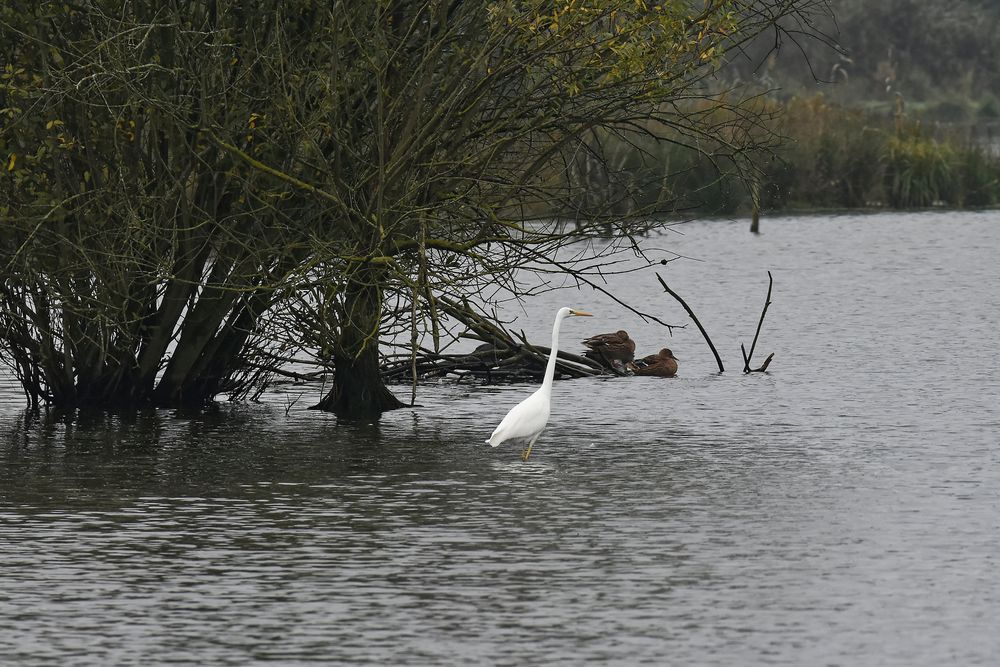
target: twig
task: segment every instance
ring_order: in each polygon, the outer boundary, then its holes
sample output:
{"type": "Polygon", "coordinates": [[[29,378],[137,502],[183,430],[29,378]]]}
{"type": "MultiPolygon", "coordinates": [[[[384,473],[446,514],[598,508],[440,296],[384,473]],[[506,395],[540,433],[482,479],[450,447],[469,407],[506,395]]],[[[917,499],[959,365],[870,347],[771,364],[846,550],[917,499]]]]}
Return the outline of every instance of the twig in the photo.
{"type": "Polygon", "coordinates": [[[312,382],[322,375],[322,371],[317,371],[305,374],[291,371],[270,365],[249,361],[247,365],[254,368],[298,381],[307,382],[312,382]]]}
{"type": "Polygon", "coordinates": [[[715,347],[706,331],[692,310],[684,300],[679,295],[669,288],[660,275],[656,272],[656,276],[665,291],[676,299],[685,309],[696,325],[699,329],[708,344],[716,359],[720,372],[724,372],[724,367],[721,359],[715,347]]]}
{"type": "MultiPolygon", "coordinates": [[[[563,360],[567,355],[563,352],[557,352],[556,368],[561,372],[564,372],[575,377],[580,377],[590,375],[598,374],[602,371],[596,369],[580,368],[563,360]]],[[[518,335],[522,342],[522,351],[530,356],[541,364],[546,364],[549,356],[551,352],[551,348],[533,345],[529,343],[523,330],[518,335]]]]}
{"type": "Polygon", "coordinates": [[[760,367],[755,369],[751,369],[751,372],[766,372],[766,370],[774,356],[774,353],[771,353],[765,360],[765,361],[760,367]]]}
{"type": "MultiPolygon", "coordinates": [[[[587,358],[562,351],[557,351],[557,369],[561,372],[576,374],[576,377],[583,377],[602,374],[605,370],[599,363],[587,358]]],[[[527,344],[530,349],[541,356],[540,361],[547,358],[552,349],[546,346],[527,344]]]]}
{"type": "MultiPolygon", "coordinates": [[[[771,296],[773,284],[772,272],[768,271],[769,281],[769,285],[765,302],[760,316],[755,334],[749,354],[744,355],[745,364],[744,367],[744,373],[751,373],[750,362],[752,358],[762,325],[766,313],[768,308],[771,303],[771,296]]],[[[766,363],[763,367],[766,368],[766,363]]],[[[769,363],[769,358],[767,363],[769,363]]]]}
{"type": "Polygon", "coordinates": [[[304,394],[300,393],[293,401],[289,402],[287,395],[285,396],[286,404],[285,415],[288,416],[292,408],[301,398],[304,394]]]}

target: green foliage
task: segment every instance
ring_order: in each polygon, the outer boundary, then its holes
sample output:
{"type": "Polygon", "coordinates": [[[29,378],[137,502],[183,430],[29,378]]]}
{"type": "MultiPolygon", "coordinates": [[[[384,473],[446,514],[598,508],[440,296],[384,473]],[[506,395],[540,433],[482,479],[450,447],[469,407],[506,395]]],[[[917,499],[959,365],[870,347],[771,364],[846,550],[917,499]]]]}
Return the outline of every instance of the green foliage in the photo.
{"type": "Polygon", "coordinates": [[[886,190],[889,204],[895,208],[927,207],[936,203],[955,203],[956,185],[955,163],[956,155],[952,147],[922,136],[918,133],[890,137],[885,144],[886,190]]]}
{"type": "Polygon", "coordinates": [[[977,113],[979,118],[988,121],[993,121],[1000,118],[1000,103],[994,95],[989,93],[984,96],[977,113]]]}
{"type": "MultiPolygon", "coordinates": [[[[937,137],[929,133],[927,125],[900,117],[891,121],[882,113],[865,112],[830,103],[822,96],[793,99],[783,106],[772,102],[767,110],[785,140],[772,156],[763,154],[752,177],[759,181],[763,210],[797,209],[908,208],[935,206],[993,206],[1000,202],[1000,160],[980,146],[942,131],[937,137]]],[[[728,214],[749,209],[753,203],[738,164],[726,161],[719,145],[701,153],[680,143],[664,143],[655,151],[649,144],[630,144],[631,157],[619,162],[631,165],[632,198],[666,213],[680,213],[694,210],[709,214],[728,214]]],[[[712,113],[720,120],[726,115],[718,109],[712,113]]]]}
{"type": "Polygon", "coordinates": [[[880,188],[880,148],[883,138],[883,129],[864,114],[831,105],[821,96],[792,100],[785,109],[780,122],[781,131],[787,138],[787,142],[779,152],[780,161],[773,163],[767,176],[783,185],[764,188],[771,195],[767,204],[776,206],[786,204],[824,208],[839,207],[864,207],[882,199],[880,188]]]}
{"type": "MultiPolygon", "coordinates": [[[[752,207],[747,181],[749,177],[759,181],[762,209],[843,209],[876,207],[909,208],[935,206],[994,206],[1000,201],[997,185],[1000,174],[1000,161],[982,148],[944,133],[937,137],[928,134],[925,125],[901,117],[891,121],[883,114],[869,113],[832,104],[821,96],[794,99],[782,106],[770,101],[765,111],[785,140],[772,156],[762,151],[756,169],[748,175],[740,163],[727,159],[723,143],[710,143],[695,151],[664,127],[657,130],[670,140],[658,143],[649,138],[627,142],[613,135],[600,138],[618,168],[617,173],[596,170],[588,174],[588,205],[625,201],[663,213],[680,214],[696,210],[705,214],[728,215],[752,207]]],[[[714,124],[728,124],[735,116],[723,109],[714,109],[702,118],[714,124]]]]}
{"type": "MultiPolygon", "coordinates": [[[[206,4],[191,2],[164,8],[135,6],[133,12],[110,11],[114,3],[75,5],[47,2],[5,9],[2,17],[4,74],[0,86],[0,154],[8,156],[0,190],[4,204],[0,232],[3,263],[0,287],[0,356],[20,374],[31,402],[51,402],[61,406],[203,404],[218,392],[248,386],[239,378],[255,348],[244,349],[251,325],[275,292],[298,254],[283,224],[286,188],[277,187],[210,142],[207,127],[236,137],[253,152],[251,115],[268,96],[268,81],[245,76],[239,94],[224,102],[219,91],[233,85],[240,44],[231,29],[205,30],[215,20],[206,4]],[[279,224],[262,224],[264,210],[279,224]]],[[[256,48],[269,20],[232,10],[227,19],[246,30],[244,46],[256,48]]],[[[274,154],[293,149],[273,142],[274,154]]]]}
{"type": "Polygon", "coordinates": [[[779,154],[783,160],[773,163],[767,171],[765,192],[771,193],[765,204],[770,207],[849,208],[887,206],[895,208],[938,206],[991,206],[999,203],[996,181],[1000,176],[1000,160],[987,154],[981,147],[960,141],[945,132],[936,137],[929,134],[924,125],[901,116],[890,122],[886,118],[830,104],[818,97],[792,100],[786,107],[781,126],[788,141],[779,154]]]}
{"type": "Polygon", "coordinates": [[[957,182],[956,205],[971,207],[985,207],[994,206],[1000,203],[1000,166],[996,157],[988,155],[982,147],[975,145],[963,149],[959,151],[956,178],[957,182]]]}

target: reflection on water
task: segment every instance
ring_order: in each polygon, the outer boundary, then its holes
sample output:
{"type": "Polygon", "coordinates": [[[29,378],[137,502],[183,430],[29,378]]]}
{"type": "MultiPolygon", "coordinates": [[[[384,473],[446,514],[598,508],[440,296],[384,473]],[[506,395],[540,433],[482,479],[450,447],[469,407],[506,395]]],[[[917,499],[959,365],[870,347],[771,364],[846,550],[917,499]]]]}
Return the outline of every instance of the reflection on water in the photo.
{"type": "MultiPolygon", "coordinates": [[[[995,255],[1000,228],[987,214],[926,214],[767,220],[761,237],[748,237],[742,223],[691,224],[679,235],[653,241],[707,261],[671,264],[665,278],[695,307],[726,359],[729,372],[720,376],[694,328],[678,330],[668,342],[682,360],[679,378],[604,378],[555,383],[553,420],[526,464],[515,448],[482,445],[497,420],[532,388],[434,385],[421,390],[422,409],[393,412],[378,426],[337,427],[331,417],[288,404],[314,387],[280,387],[257,406],[229,406],[201,416],[153,410],[130,416],[73,416],[24,421],[9,383],[0,392],[9,403],[0,413],[0,664],[81,664],[664,664],[887,665],[994,664],[1000,647],[993,625],[1000,603],[995,544],[1000,514],[998,363],[988,346],[1000,321],[995,255]],[[752,338],[769,268],[776,286],[757,354],[777,353],[769,375],[741,375],[738,345],[752,338]]],[[[594,292],[534,302],[524,329],[543,338],[563,298],[604,314],[598,329],[627,328],[643,350],[657,350],[664,330],[623,316],[594,292]]],[[[623,289],[678,324],[684,315],[652,282],[633,276],[623,289]]],[[[569,349],[593,330],[565,326],[562,340],[569,349]]]]}

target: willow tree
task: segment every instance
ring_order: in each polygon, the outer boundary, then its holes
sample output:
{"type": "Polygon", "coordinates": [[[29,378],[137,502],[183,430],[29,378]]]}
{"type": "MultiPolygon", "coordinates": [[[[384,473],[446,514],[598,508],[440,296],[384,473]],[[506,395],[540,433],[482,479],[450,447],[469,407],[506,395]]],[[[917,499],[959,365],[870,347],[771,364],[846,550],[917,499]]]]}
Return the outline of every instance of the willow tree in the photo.
{"type": "MultiPolygon", "coordinates": [[[[126,2],[44,3],[5,4],[0,11],[0,59],[5,65],[0,88],[0,153],[6,157],[0,206],[0,357],[18,373],[30,402],[72,407],[203,405],[223,390],[242,394],[254,389],[253,357],[274,349],[264,335],[263,317],[290,286],[289,278],[307,257],[313,213],[287,190],[214,144],[208,128],[223,129],[243,146],[253,145],[257,113],[266,113],[270,91],[265,62],[241,67],[239,59],[270,33],[294,31],[304,15],[260,16],[236,3],[222,12],[215,2],[136,3],[126,2]]],[[[295,146],[273,138],[261,153],[274,156],[295,152],[295,146]]]]}
{"type": "Polygon", "coordinates": [[[611,249],[565,261],[558,250],[609,231],[623,245],[649,224],[647,211],[672,205],[669,170],[655,168],[661,145],[683,146],[743,171],[749,156],[773,140],[753,99],[712,88],[713,76],[742,45],[766,32],[807,31],[811,13],[824,10],[823,0],[788,0],[778,3],[719,0],[480,1],[169,0],[163,3],[91,0],[78,3],[9,3],[0,8],[0,155],[5,156],[0,206],[0,357],[19,374],[31,401],[73,406],[204,404],[221,392],[244,394],[259,386],[254,370],[291,348],[307,348],[334,364],[334,385],[319,405],[347,417],[370,417],[400,405],[378,377],[380,342],[407,331],[414,346],[420,331],[437,332],[440,296],[480,295],[497,284],[521,292],[513,277],[519,267],[566,272],[584,281],[611,249]]]}
{"type": "Polygon", "coordinates": [[[826,10],[823,1],[791,0],[784,2],[595,0],[584,2],[430,0],[422,3],[366,2],[335,4],[321,41],[329,51],[321,61],[328,66],[305,72],[290,69],[281,89],[292,116],[280,121],[306,129],[300,155],[309,172],[285,173],[286,183],[302,177],[344,222],[349,233],[332,240],[317,270],[324,278],[308,303],[320,305],[302,318],[316,348],[328,343],[337,368],[334,386],[320,406],[341,413],[374,415],[398,405],[376,373],[380,340],[403,337],[412,348],[427,331],[437,344],[439,295],[488,297],[499,289],[519,296],[532,286],[514,282],[517,269],[562,273],[586,282],[623,244],[637,251],[632,235],[650,228],[650,211],[674,206],[670,168],[658,163],[664,146],[680,146],[743,173],[752,168],[749,158],[773,144],[760,98],[716,87],[714,77],[728,56],[769,31],[776,37],[807,34],[812,14],[826,10]],[[576,242],[610,235],[616,241],[597,250],[576,242]],[[568,258],[560,249],[583,248],[568,258]]]}

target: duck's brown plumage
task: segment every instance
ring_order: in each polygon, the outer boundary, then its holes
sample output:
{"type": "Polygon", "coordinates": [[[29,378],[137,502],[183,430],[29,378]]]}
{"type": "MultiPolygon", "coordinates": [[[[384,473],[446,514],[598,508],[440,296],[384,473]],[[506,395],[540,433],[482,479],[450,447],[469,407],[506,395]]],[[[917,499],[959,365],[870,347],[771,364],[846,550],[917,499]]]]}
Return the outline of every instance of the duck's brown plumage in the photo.
{"type": "Polygon", "coordinates": [[[616,332],[596,335],[583,341],[583,345],[588,348],[584,355],[605,364],[610,364],[615,361],[628,362],[634,360],[635,343],[624,329],[616,332]]]}
{"type": "Polygon", "coordinates": [[[628,365],[635,375],[645,376],[674,377],[678,369],[678,361],[669,348],[663,348],[656,354],[647,356],[628,365]]]}

